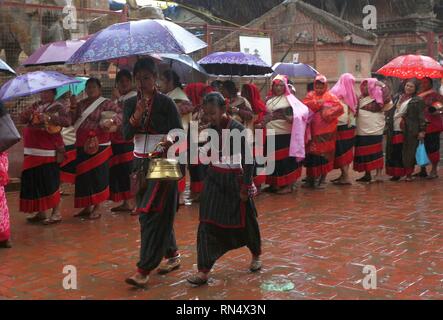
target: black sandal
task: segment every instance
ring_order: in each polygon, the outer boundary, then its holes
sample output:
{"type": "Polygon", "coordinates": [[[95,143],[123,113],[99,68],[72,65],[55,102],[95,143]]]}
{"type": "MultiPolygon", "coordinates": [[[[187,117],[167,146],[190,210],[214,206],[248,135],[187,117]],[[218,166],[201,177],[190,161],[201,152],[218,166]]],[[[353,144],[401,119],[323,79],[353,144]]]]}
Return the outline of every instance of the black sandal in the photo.
{"type": "Polygon", "coordinates": [[[370,176],[366,176],[366,175],[358,179],[355,180],[358,182],[370,182],[372,181],[372,177],[370,176]]]}

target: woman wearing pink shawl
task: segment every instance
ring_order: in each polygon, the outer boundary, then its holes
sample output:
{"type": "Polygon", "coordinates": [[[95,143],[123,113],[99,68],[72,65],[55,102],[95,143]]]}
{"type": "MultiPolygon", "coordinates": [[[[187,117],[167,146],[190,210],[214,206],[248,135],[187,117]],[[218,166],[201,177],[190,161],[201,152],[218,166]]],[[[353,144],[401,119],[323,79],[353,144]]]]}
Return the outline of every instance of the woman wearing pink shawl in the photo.
{"type": "Polygon", "coordinates": [[[309,113],[309,109],[293,95],[291,93],[288,86],[288,81],[286,77],[280,75],[275,77],[272,83],[272,96],[267,100],[266,107],[267,113],[262,122],[256,125],[256,129],[266,127],[268,137],[272,134],[275,138],[275,151],[274,155],[267,155],[268,161],[272,158],[275,162],[275,168],[273,173],[267,176],[266,183],[270,185],[270,190],[279,194],[284,194],[292,192],[294,184],[301,174],[302,168],[301,162],[305,156],[305,134],[309,113]]]}
{"type": "Polygon", "coordinates": [[[382,181],[382,170],[384,165],[383,146],[382,142],[386,122],[384,112],[387,107],[392,106],[390,94],[388,87],[374,78],[370,78],[363,81],[360,86],[361,94],[359,99],[356,124],[357,128],[357,134],[355,147],[354,166],[354,170],[358,172],[365,172],[365,175],[356,180],[360,182],[372,182],[371,170],[376,170],[375,181],[382,181]]]}
{"type": "Polygon", "coordinates": [[[330,91],[333,94],[338,97],[343,107],[344,113],[338,118],[337,135],[334,164],[334,169],[340,169],[341,173],[340,177],[331,181],[337,185],[350,185],[349,169],[354,157],[355,130],[356,132],[355,117],[358,101],[354,88],[355,83],[355,79],[353,75],[349,73],[346,73],[341,76],[336,84],[330,91]]]}

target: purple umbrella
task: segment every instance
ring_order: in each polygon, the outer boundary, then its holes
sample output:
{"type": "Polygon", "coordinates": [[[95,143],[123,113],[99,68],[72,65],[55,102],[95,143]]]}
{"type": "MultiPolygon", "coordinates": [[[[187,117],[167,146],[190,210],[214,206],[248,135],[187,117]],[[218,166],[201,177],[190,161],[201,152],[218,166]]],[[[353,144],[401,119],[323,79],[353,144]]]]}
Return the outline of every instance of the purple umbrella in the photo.
{"type": "Polygon", "coordinates": [[[151,19],[135,21],[114,24],[98,32],[94,35],[68,60],[67,64],[86,63],[110,60],[128,56],[165,53],[186,54],[205,48],[207,44],[180,26],[171,22],[165,20],[151,19]]]}
{"type": "Polygon", "coordinates": [[[46,90],[53,89],[66,85],[80,82],[80,80],[65,75],[55,71],[37,71],[35,72],[31,72],[17,77],[6,82],[0,89],[0,101],[6,101],[38,93],[46,90]]]}
{"type": "Polygon", "coordinates": [[[215,52],[205,57],[198,62],[209,74],[223,76],[251,76],[266,75],[273,72],[272,68],[265,62],[257,56],[241,52],[215,52]]]}
{"type": "Polygon", "coordinates": [[[315,77],[318,73],[319,72],[309,65],[301,63],[276,63],[272,68],[274,71],[274,75],[285,75],[289,77],[302,77],[315,78],[315,77]]]}
{"type": "Polygon", "coordinates": [[[12,74],[16,74],[15,72],[7,63],[0,59],[0,72],[3,72],[12,74]]]}
{"type": "Polygon", "coordinates": [[[38,49],[30,56],[24,61],[22,65],[27,67],[31,66],[44,65],[49,65],[64,64],[83,44],[87,41],[83,40],[69,40],[65,41],[60,41],[47,44],[43,46],[38,49]]]}

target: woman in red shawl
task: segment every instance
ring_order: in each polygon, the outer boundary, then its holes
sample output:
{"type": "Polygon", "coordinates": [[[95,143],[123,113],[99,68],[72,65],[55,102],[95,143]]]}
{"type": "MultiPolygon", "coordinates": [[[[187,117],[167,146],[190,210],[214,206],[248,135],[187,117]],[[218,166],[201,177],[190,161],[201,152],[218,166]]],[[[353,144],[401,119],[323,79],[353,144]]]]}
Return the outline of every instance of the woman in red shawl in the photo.
{"type": "MultiPolygon", "coordinates": [[[[184,91],[194,107],[191,122],[197,122],[199,129],[204,127],[202,120],[203,112],[201,108],[204,96],[213,90],[211,87],[203,83],[191,83],[185,87],[184,91]]],[[[188,155],[189,159],[188,163],[188,167],[191,182],[190,187],[191,190],[190,199],[194,201],[199,201],[199,196],[203,189],[203,182],[206,175],[207,165],[199,163],[197,154],[190,154],[188,149],[188,155]],[[190,157],[197,157],[192,162],[190,157]]],[[[198,141],[199,148],[206,143],[207,139],[199,134],[198,141]]],[[[191,136],[188,131],[188,142],[190,142],[191,136]]]]}
{"type": "Polygon", "coordinates": [[[337,134],[337,129],[338,119],[343,113],[343,107],[337,97],[328,91],[327,78],[322,75],[317,75],[314,82],[314,90],[308,93],[303,102],[313,113],[310,124],[310,129],[311,139],[307,145],[307,153],[305,161],[305,165],[307,169],[307,177],[304,187],[321,188],[321,177],[325,177],[328,172],[332,171],[335,152],[335,146],[337,134]]]}
{"type": "MultiPolygon", "coordinates": [[[[241,94],[244,98],[248,100],[251,105],[254,114],[253,123],[254,125],[260,123],[263,119],[266,113],[266,106],[261,98],[260,93],[256,85],[251,83],[252,84],[244,84],[242,87],[241,94]]],[[[254,176],[254,183],[259,191],[261,186],[266,180],[266,174],[260,174],[264,169],[263,165],[257,164],[256,162],[256,166],[254,176]]],[[[262,140],[261,145],[254,145],[254,157],[263,156],[263,150],[264,144],[266,140],[266,132],[264,128],[263,140],[262,140]]]]}

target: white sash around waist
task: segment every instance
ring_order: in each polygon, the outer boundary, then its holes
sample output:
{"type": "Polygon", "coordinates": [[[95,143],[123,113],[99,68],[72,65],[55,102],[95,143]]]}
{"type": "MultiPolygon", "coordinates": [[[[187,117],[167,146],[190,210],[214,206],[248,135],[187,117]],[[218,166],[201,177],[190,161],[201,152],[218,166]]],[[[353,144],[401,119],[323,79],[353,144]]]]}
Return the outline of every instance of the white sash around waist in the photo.
{"type": "Polygon", "coordinates": [[[166,136],[167,135],[161,134],[136,134],[134,137],[134,153],[135,155],[139,154],[144,155],[142,154],[147,154],[153,152],[156,145],[162,141],[163,141],[166,136]]]}
{"type": "Polygon", "coordinates": [[[33,148],[24,148],[24,154],[27,155],[41,156],[50,157],[56,156],[56,151],[54,150],[49,150],[33,148]]]}

